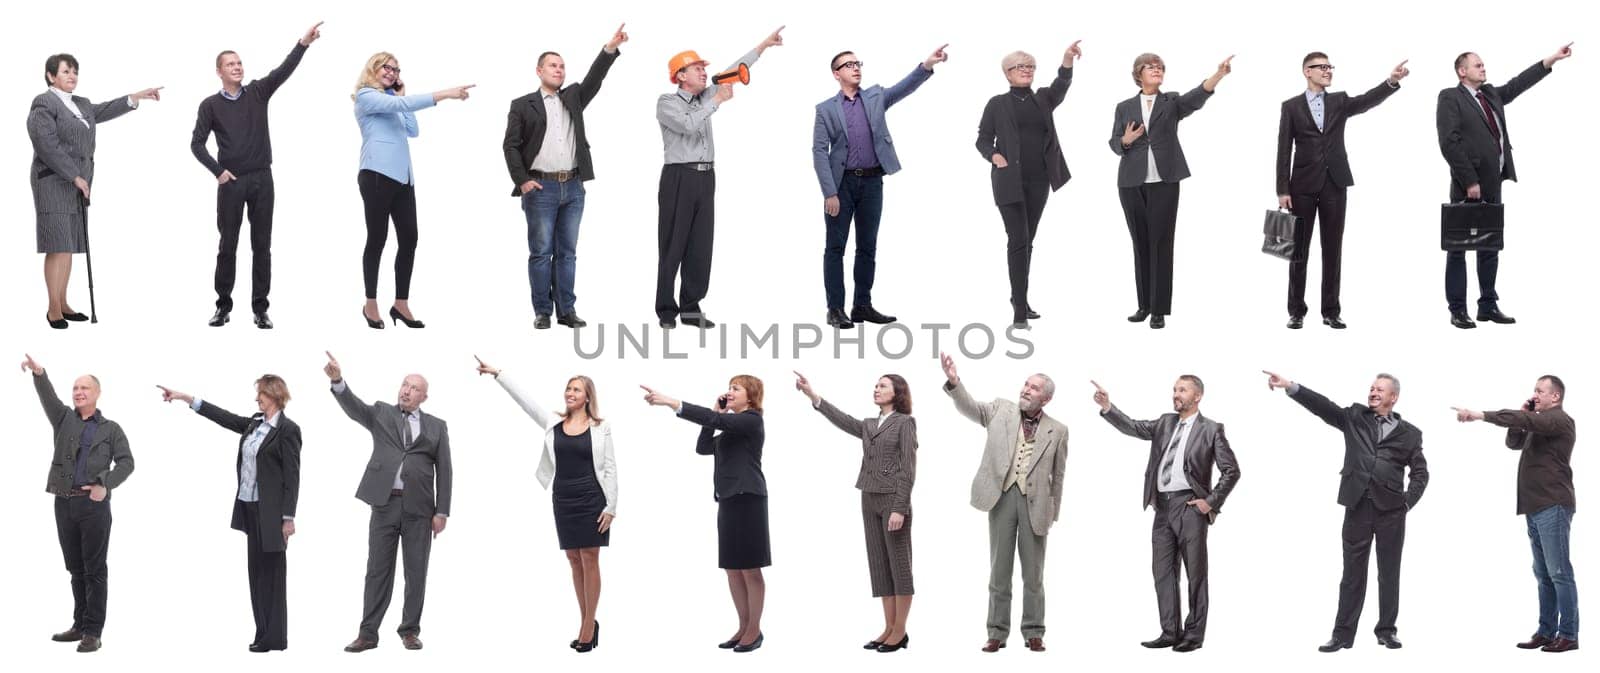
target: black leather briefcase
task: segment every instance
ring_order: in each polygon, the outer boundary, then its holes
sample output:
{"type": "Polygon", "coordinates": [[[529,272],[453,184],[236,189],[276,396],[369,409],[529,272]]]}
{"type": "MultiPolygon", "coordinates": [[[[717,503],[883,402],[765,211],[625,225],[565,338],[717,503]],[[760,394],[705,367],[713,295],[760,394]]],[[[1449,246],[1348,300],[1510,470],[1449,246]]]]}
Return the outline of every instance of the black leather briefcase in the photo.
{"type": "Polygon", "coordinates": [[[1444,204],[1441,207],[1441,248],[1446,251],[1498,251],[1503,249],[1504,204],[1476,201],[1444,204]]]}
{"type": "Polygon", "coordinates": [[[1263,227],[1264,238],[1261,250],[1265,254],[1292,262],[1304,260],[1305,250],[1296,250],[1295,233],[1301,224],[1300,219],[1289,212],[1281,210],[1267,210],[1263,227]]]}

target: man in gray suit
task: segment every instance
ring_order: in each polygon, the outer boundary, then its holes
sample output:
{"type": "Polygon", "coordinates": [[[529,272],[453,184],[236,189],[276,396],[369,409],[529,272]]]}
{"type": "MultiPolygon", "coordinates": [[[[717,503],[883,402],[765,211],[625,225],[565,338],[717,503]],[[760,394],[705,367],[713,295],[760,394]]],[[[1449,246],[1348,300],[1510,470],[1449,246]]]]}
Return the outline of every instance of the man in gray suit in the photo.
{"type": "Polygon", "coordinates": [[[418,374],[405,376],[395,405],[379,402],[370,405],[356,397],[342,377],[340,365],[330,353],[324,369],[331,381],[333,394],[345,414],[371,432],[373,453],[355,496],[371,506],[368,565],[364,596],[364,614],[358,637],[344,651],[360,652],[378,647],[378,631],[392,596],[397,543],[403,553],[405,584],[403,615],[398,631],[407,650],[422,649],[419,637],[431,540],[445,530],[451,500],[452,472],[448,431],[445,421],[419,411],[428,396],[428,382],[418,374]]]}
{"type": "Polygon", "coordinates": [[[855,322],[890,323],[896,318],[876,311],[871,305],[871,289],[874,282],[876,242],[882,208],[883,177],[901,169],[886,122],[886,110],[918,89],[932,74],[935,65],[948,59],[942,45],[894,86],[887,89],[878,85],[861,88],[863,62],[850,51],[838,53],[829,64],[841,91],[816,105],[813,138],[813,165],[824,199],[826,242],[824,258],[824,281],[829,325],[839,329],[853,328],[855,322]],[[854,267],[855,292],[851,314],[844,313],[843,255],[852,218],[858,231],[854,267]]]}
{"type": "Polygon", "coordinates": [[[991,653],[1005,647],[1010,628],[1013,559],[1020,556],[1024,586],[1022,633],[1031,652],[1043,652],[1045,604],[1043,570],[1048,530],[1060,513],[1068,434],[1066,426],[1042,411],[1054,394],[1054,382],[1042,373],[1028,377],[1016,402],[999,399],[979,404],[962,385],[952,358],[942,352],[941,363],[948,382],[943,389],[952,397],[959,412],[988,430],[984,455],[971,487],[971,505],[989,513],[991,562],[988,639],[982,650],[991,653]]]}
{"type": "Polygon", "coordinates": [[[1124,435],[1151,442],[1144,482],[1144,506],[1156,510],[1152,530],[1152,567],[1162,634],[1157,639],[1140,643],[1148,649],[1171,648],[1176,652],[1191,652],[1203,646],[1209,606],[1207,532],[1241,475],[1222,424],[1200,415],[1199,404],[1205,392],[1201,378],[1185,373],[1174,384],[1172,394],[1174,412],[1152,421],[1134,421],[1110,402],[1108,393],[1095,382],[1094,402],[1101,408],[1100,415],[1124,435]],[[1180,562],[1188,575],[1189,619],[1180,623],[1181,607],[1178,589],[1178,574],[1180,562]],[[1211,477],[1213,463],[1222,474],[1213,487],[1211,477]]]}

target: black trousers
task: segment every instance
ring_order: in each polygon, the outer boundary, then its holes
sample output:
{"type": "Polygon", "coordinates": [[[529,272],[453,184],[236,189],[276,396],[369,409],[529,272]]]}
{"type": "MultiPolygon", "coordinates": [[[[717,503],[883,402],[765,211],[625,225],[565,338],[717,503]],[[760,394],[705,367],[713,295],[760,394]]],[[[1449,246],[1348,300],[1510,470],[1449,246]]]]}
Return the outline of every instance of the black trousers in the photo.
{"type": "Polygon", "coordinates": [[[713,250],[715,175],[714,170],[698,171],[682,165],[668,164],[663,166],[658,191],[659,220],[658,233],[658,271],[655,306],[660,321],[674,321],[680,313],[701,314],[700,302],[708,292],[713,250]],[[675,302],[674,289],[681,268],[682,279],[675,302]]]}
{"type": "Polygon", "coordinates": [[[1320,244],[1322,272],[1320,310],[1324,318],[1338,317],[1341,312],[1340,298],[1342,240],[1345,221],[1347,188],[1336,185],[1330,178],[1319,193],[1292,195],[1291,212],[1303,221],[1295,233],[1296,259],[1289,264],[1288,314],[1295,317],[1303,317],[1309,312],[1305,299],[1309,254],[1313,230],[1320,214],[1321,224],[1320,244]]]}
{"type": "Polygon", "coordinates": [[[1138,309],[1156,315],[1170,315],[1171,309],[1175,229],[1179,199],[1179,183],[1145,183],[1137,187],[1119,189],[1119,196],[1132,241],[1134,252],[1138,309]]]}
{"type": "Polygon", "coordinates": [[[1379,619],[1374,632],[1379,636],[1395,634],[1399,606],[1401,561],[1404,541],[1406,509],[1402,507],[1385,511],[1378,510],[1370,496],[1364,496],[1357,506],[1346,508],[1342,529],[1343,570],[1333,637],[1343,642],[1352,642],[1358,625],[1366,594],[1370,553],[1376,541],[1379,588],[1379,619]]]}
{"type": "Polygon", "coordinates": [[[252,263],[251,305],[253,313],[264,313],[269,305],[268,297],[271,283],[271,237],[275,196],[273,178],[269,168],[236,176],[232,181],[217,187],[217,223],[220,236],[214,280],[218,310],[231,311],[233,307],[232,294],[236,277],[236,254],[247,205],[250,228],[252,263]]]}
{"type": "Polygon", "coordinates": [[[1050,193],[1050,185],[1046,182],[1023,182],[1023,200],[998,206],[1004,225],[1007,237],[1006,255],[1014,317],[1017,322],[1024,320],[1030,307],[1028,300],[1029,277],[1034,240],[1042,214],[1050,193]]]}
{"type": "Polygon", "coordinates": [[[53,505],[59,541],[66,567],[71,577],[71,585],[74,601],[72,630],[98,637],[102,634],[107,608],[107,555],[112,522],[110,496],[109,492],[105,500],[97,503],[87,496],[57,497],[53,505]]]}
{"type": "Polygon", "coordinates": [[[1191,490],[1158,493],[1152,530],[1152,569],[1162,636],[1178,640],[1204,641],[1209,605],[1207,539],[1209,518],[1196,507],[1184,504],[1195,497],[1191,490]],[[1182,614],[1178,579],[1180,562],[1187,575],[1188,586],[1189,618],[1180,625],[1182,614]]]}
{"type": "Polygon", "coordinates": [[[235,508],[244,510],[234,516],[234,521],[243,521],[247,538],[247,561],[251,604],[256,628],[253,643],[272,649],[287,649],[286,558],[286,552],[264,552],[262,542],[265,535],[282,535],[281,527],[271,530],[261,530],[259,523],[259,503],[236,501],[235,508]]]}
{"type": "MultiPolygon", "coordinates": [[[[1499,250],[1474,251],[1479,287],[1478,311],[1498,309],[1498,297],[1495,287],[1499,263],[1499,250]]],[[[1447,252],[1445,276],[1445,286],[1449,310],[1453,312],[1465,312],[1467,305],[1467,275],[1464,251],[1447,252]]],[[[1480,183],[1481,200],[1490,203],[1502,203],[1502,181],[1499,176],[1484,177],[1480,183]]],[[[1465,186],[1452,182],[1450,196],[1452,202],[1466,201],[1465,186]]]]}
{"type": "Polygon", "coordinates": [[[403,184],[375,171],[363,170],[358,173],[358,184],[362,198],[367,235],[363,256],[363,275],[366,297],[374,300],[377,296],[378,271],[388,234],[389,224],[392,218],[398,245],[394,264],[395,276],[395,298],[400,301],[408,299],[418,237],[417,211],[413,184],[403,184]]]}

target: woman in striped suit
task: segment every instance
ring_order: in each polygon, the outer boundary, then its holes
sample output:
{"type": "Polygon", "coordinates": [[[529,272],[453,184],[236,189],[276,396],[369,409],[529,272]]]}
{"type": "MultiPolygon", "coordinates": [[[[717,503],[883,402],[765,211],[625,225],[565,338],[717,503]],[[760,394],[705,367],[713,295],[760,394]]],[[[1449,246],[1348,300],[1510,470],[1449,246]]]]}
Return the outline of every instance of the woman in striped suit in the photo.
{"type": "Polygon", "coordinates": [[[73,94],[78,81],[78,62],[71,54],[56,54],[46,59],[45,78],[49,89],[34,99],[27,118],[27,128],[33,151],[29,175],[36,211],[37,252],[45,254],[44,274],[48,297],[47,320],[52,329],[66,329],[69,321],[88,321],[89,317],[68,307],[66,295],[73,254],[88,252],[86,215],[94,174],[94,154],[98,124],[118,117],[137,108],[140,100],[159,100],[160,86],[97,104],[73,94]]]}
{"type": "Polygon", "coordinates": [[[872,398],[880,413],[875,417],[857,419],[843,412],[814,392],[808,380],[797,372],[796,388],[810,399],[813,407],[836,427],[861,440],[863,455],[856,486],[861,492],[868,562],[873,596],[881,598],[885,621],[884,632],[864,645],[865,649],[887,653],[906,648],[909,643],[906,625],[913,597],[910,494],[914,483],[917,441],[915,418],[911,416],[911,396],[908,383],[900,375],[888,374],[878,378],[872,398]]]}

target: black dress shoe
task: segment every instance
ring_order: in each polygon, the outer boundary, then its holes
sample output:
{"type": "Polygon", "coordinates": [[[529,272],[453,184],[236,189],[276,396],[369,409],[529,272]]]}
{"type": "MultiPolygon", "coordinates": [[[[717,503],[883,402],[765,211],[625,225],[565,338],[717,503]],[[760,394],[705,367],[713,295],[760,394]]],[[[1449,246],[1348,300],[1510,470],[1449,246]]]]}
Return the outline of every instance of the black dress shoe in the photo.
{"type": "Polygon", "coordinates": [[[1452,312],[1451,317],[1451,324],[1460,329],[1472,329],[1476,327],[1476,323],[1471,320],[1467,314],[1464,312],[1452,312]]]}
{"type": "Polygon", "coordinates": [[[722,642],[716,646],[720,649],[732,649],[739,644],[739,638],[735,637],[726,641],[722,642]]]}
{"type": "Polygon", "coordinates": [[[47,314],[47,322],[52,329],[67,329],[69,325],[67,320],[63,319],[50,319],[47,314]]]}
{"type": "Polygon", "coordinates": [[[584,327],[588,324],[583,320],[574,312],[557,318],[557,323],[574,329],[584,327]]]}
{"type": "Polygon", "coordinates": [[[1014,319],[1014,320],[1009,329],[1018,330],[1027,330],[1031,329],[1029,321],[1025,318],[1014,319]]]}
{"type": "Polygon", "coordinates": [[[764,641],[764,633],[758,633],[758,637],[748,645],[740,644],[736,644],[732,649],[733,652],[742,653],[750,652],[760,648],[764,641]]]}
{"type": "Polygon", "coordinates": [[[1343,322],[1339,316],[1332,316],[1323,318],[1323,324],[1328,326],[1333,329],[1347,329],[1347,324],[1343,322]]]}
{"type": "Polygon", "coordinates": [[[853,307],[849,318],[854,322],[868,322],[876,324],[886,324],[895,322],[898,319],[894,316],[882,314],[870,305],[862,306],[858,305],[853,307]]]}
{"type": "Polygon", "coordinates": [[[1127,321],[1136,323],[1145,321],[1150,316],[1149,312],[1143,309],[1140,309],[1133,314],[1127,317],[1127,321]]]}
{"type": "Polygon", "coordinates": [[[1552,638],[1540,634],[1536,634],[1525,642],[1517,643],[1516,648],[1529,650],[1541,648],[1553,642],[1552,638]]]}
{"type": "Polygon", "coordinates": [[[667,319],[665,320],[659,320],[658,323],[661,329],[666,330],[674,329],[677,325],[676,319],[667,319]]]}
{"type": "Polygon", "coordinates": [[[876,650],[880,646],[884,644],[884,642],[879,640],[873,640],[866,643],[863,647],[863,649],[870,650],[876,650]]]}
{"type": "Polygon", "coordinates": [[[1499,324],[1516,324],[1515,318],[1505,315],[1497,308],[1486,311],[1480,309],[1477,313],[1476,320],[1480,322],[1491,322],[1499,324]]]}
{"type": "Polygon", "coordinates": [[[1348,649],[1352,647],[1352,643],[1341,641],[1335,638],[1318,647],[1319,652],[1329,653],[1344,649],[1348,649]]]}
{"type": "Polygon", "coordinates": [[[1180,640],[1166,635],[1163,635],[1154,640],[1148,641],[1144,641],[1140,643],[1142,647],[1153,649],[1169,648],[1179,644],[1180,640]]]}
{"type": "Polygon", "coordinates": [[[217,309],[208,322],[208,326],[215,327],[220,327],[230,322],[230,312],[223,309],[217,309]]]}
{"type": "Polygon", "coordinates": [[[254,313],[253,322],[258,329],[273,329],[274,325],[269,316],[264,312],[254,313]]]}
{"type": "Polygon", "coordinates": [[[248,646],[248,651],[254,653],[263,653],[271,651],[269,648],[263,645],[253,643],[248,646]]]}
{"type": "Polygon", "coordinates": [[[708,329],[714,327],[715,323],[707,318],[704,314],[682,314],[679,319],[682,324],[703,329],[708,329]]]}
{"type": "Polygon", "coordinates": [[[842,308],[837,309],[829,309],[826,320],[827,324],[838,329],[850,329],[854,328],[854,323],[849,316],[844,312],[842,308]]]}
{"type": "Polygon", "coordinates": [[[90,316],[83,314],[80,312],[67,312],[63,314],[63,318],[68,321],[77,322],[85,322],[90,320],[90,316]]]}
{"type": "Polygon", "coordinates": [[[1160,314],[1152,314],[1149,320],[1149,327],[1152,329],[1163,329],[1165,326],[1165,316],[1160,314]]]}
{"type": "Polygon", "coordinates": [[[535,329],[550,329],[552,324],[550,314],[536,314],[534,325],[535,329]]]}
{"type": "Polygon", "coordinates": [[[98,651],[101,647],[101,640],[98,636],[86,634],[80,641],[76,649],[78,653],[90,653],[98,651]]]}
{"type": "Polygon", "coordinates": [[[399,312],[397,308],[392,306],[389,312],[390,317],[394,323],[402,323],[413,329],[421,328],[425,328],[425,322],[407,317],[399,312]]]}
{"type": "Polygon", "coordinates": [[[1026,310],[1025,316],[1030,320],[1036,319],[1040,319],[1041,316],[1036,312],[1030,308],[1026,310]]]}
{"type": "Polygon", "coordinates": [[[1402,647],[1402,643],[1392,634],[1377,636],[1377,643],[1389,649],[1399,649],[1402,647]]]}
{"type": "Polygon", "coordinates": [[[1173,647],[1173,652],[1191,652],[1200,649],[1203,645],[1202,641],[1188,640],[1184,640],[1173,647]]]}
{"type": "Polygon", "coordinates": [[[1291,316],[1285,326],[1289,329],[1302,329],[1303,325],[1303,316],[1291,316]]]}
{"type": "Polygon", "coordinates": [[[81,641],[83,637],[83,633],[75,629],[69,629],[69,630],[51,635],[51,640],[55,642],[77,642],[81,641]]]}
{"type": "Polygon", "coordinates": [[[896,644],[885,643],[876,648],[876,651],[883,653],[888,653],[907,648],[909,644],[909,635],[907,634],[902,637],[900,642],[896,644]]]}

